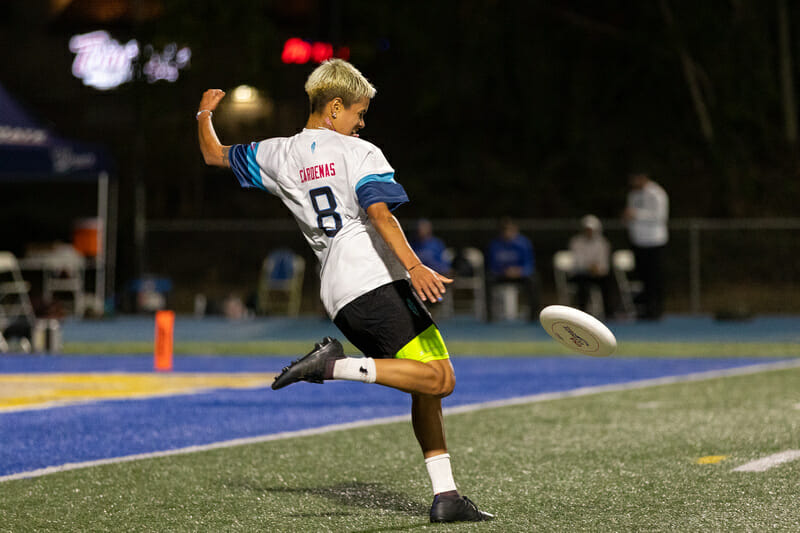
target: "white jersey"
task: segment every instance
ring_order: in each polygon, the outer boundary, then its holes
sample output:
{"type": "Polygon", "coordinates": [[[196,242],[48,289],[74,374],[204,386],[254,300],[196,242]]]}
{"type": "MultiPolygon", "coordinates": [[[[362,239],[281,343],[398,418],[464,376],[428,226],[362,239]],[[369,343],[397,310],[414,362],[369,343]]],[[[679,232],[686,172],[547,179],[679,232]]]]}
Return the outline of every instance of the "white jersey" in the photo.
{"type": "Polygon", "coordinates": [[[653,181],[649,181],[643,188],[629,192],[627,200],[627,207],[632,209],[633,217],[628,223],[629,236],[633,245],[643,247],[652,247],[665,245],[668,241],[668,217],[669,203],[668,196],[662,187],[653,181]]]}
{"type": "Polygon", "coordinates": [[[367,206],[383,201],[392,209],[409,200],[403,188],[394,179],[394,171],[379,148],[364,140],[321,128],[312,130],[306,129],[291,137],[270,139],[248,145],[233,145],[229,154],[231,166],[242,187],[257,187],[278,196],[293,214],[302,232],[321,264],[321,300],[328,313],[333,319],[341,308],[356,298],[382,285],[407,277],[406,270],[370,222],[366,213],[367,206]]]}
{"type": "Polygon", "coordinates": [[[582,233],[572,237],[569,242],[569,248],[573,254],[575,262],[573,272],[575,274],[584,274],[588,273],[600,276],[608,275],[609,269],[610,243],[603,235],[595,233],[590,238],[586,234],[582,233]]]}

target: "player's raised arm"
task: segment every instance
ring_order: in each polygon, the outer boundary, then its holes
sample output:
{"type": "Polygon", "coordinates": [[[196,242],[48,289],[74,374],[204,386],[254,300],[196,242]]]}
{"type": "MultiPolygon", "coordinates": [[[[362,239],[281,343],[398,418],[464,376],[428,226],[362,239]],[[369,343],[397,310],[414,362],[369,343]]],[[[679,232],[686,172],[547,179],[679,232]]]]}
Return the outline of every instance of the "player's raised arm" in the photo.
{"type": "Polygon", "coordinates": [[[197,113],[199,145],[205,162],[209,165],[224,167],[231,167],[227,156],[231,146],[225,146],[220,143],[213,126],[212,119],[213,112],[219,103],[225,95],[224,91],[217,89],[209,89],[203,95],[197,113]]]}
{"type": "Polygon", "coordinates": [[[368,206],[367,213],[371,222],[410,274],[412,285],[422,300],[432,302],[440,301],[445,291],[444,283],[452,283],[452,280],[436,272],[423,264],[410,246],[400,225],[385,203],[379,202],[368,206]]]}

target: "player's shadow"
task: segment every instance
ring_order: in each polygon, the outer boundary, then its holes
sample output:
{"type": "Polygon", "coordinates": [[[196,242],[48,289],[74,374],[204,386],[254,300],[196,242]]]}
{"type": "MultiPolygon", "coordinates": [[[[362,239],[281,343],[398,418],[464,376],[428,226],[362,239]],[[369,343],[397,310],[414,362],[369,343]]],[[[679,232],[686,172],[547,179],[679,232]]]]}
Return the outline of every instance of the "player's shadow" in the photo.
{"type": "MultiPolygon", "coordinates": [[[[263,487],[247,486],[253,490],[258,490],[270,493],[283,493],[313,496],[321,496],[331,500],[339,505],[357,507],[373,510],[390,511],[415,515],[427,515],[429,508],[420,501],[411,501],[404,495],[383,489],[376,483],[349,482],[326,487],[263,487]]],[[[297,517],[330,516],[329,511],[320,515],[310,514],[298,514],[293,516],[297,517]]]]}

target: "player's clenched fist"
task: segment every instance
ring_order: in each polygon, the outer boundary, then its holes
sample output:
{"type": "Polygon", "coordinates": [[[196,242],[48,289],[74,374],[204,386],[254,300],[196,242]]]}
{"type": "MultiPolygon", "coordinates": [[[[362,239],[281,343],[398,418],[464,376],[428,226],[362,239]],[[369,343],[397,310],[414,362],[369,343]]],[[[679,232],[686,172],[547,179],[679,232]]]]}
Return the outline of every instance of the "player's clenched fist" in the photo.
{"type": "Polygon", "coordinates": [[[219,89],[210,89],[205,91],[203,95],[198,109],[198,113],[202,111],[211,111],[215,110],[220,101],[223,99],[226,93],[219,89]]]}

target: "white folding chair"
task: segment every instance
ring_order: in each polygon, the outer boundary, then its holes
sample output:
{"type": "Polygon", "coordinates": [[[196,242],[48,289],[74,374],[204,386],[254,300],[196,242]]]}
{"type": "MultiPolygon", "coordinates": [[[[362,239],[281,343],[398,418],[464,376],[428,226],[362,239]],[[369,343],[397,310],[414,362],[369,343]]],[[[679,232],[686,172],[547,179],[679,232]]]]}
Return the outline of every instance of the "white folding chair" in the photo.
{"type": "Polygon", "coordinates": [[[625,314],[629,316],[635,316],[636,312],[634,301],[634,297],[643,290],[641,282],[632,279],[632,274],[635,270],[635,257],[632,251],[627,249],[616,250],[612,254],[612,265],[620,295],[620,300],[625,314]]]}
{"type": "Polygon", "coordinates": [[[74,316],[82,317],[85,310],[85,302],[84,283],[86,260],[79,252],[70,246],[59,248],[48,254],[45,260],[48,265],[43,271],[42,295],[44,303],[49,303],[55,300],[57,294],[67,294],[71,296],[74,316]]]}
{"type": "Polygon", "coordinates": [[[25,320],[32,329],[35,322],[35,316],[29,295],[30,285],[22,277],[17,258],[10,252],[0,250],[0,351],[8,351],[8,346],[2,334],[3,330],[9,325],[20,320],[25,320]]]}
{"type": "Polygon", "coordinates": [[[553,257],[553,267],[555,284],[558,297],[559,304],[568,306],[572,305],[576,290],[575,284],[569,281],[569,275],[574,271],[575,261],[573,253],[569,250],[560,250],[555,253],[553,257]]]}
{"type": "MultiPolygon", "coordinates": [[[[555,253],[553,257],[553,266],[555,283],[560,304],[570,306],[575,304],[575,299],[578,293],[578,289],[577,284],[569,280],[569,276],[575,272],[575,258],[573,252],[569,250],[560,250],[555,253]]],[[[604,318],[604,309],[603,296],[599,287],[592,285],[589,292],[589,296],[586,311],[594,316],[604,318]]]]}
{"type": "Polygon", "coordinates": [[[461,250],[460,257],[465,260],[469,269],[469,273],[458,272],[458,265],[452,263],[456,272],[453,284],[447,287],[448,291],[452,293],[453,304],[454,308],[458,301],[469,299],[472,313],[480,320],[485,320],[485,295],[484,258],[483,254],[479,249],[472,247],[466,247],[461,250]]]}

